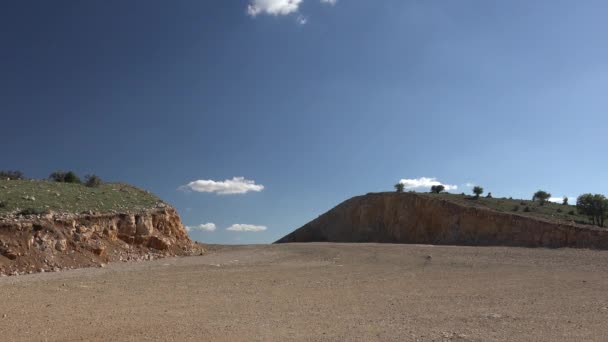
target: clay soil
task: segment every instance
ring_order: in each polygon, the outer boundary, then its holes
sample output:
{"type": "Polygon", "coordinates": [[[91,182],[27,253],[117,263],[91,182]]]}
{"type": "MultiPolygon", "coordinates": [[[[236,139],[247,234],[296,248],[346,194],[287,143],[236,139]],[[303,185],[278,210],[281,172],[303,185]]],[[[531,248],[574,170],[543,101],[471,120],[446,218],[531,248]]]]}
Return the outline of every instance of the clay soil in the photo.
{"type": "Polygon", "coordinates": [[[468,247],[362,244],[286,244],[250,246],[208,246],[209,254],[196,257],[169,258],[146,262],[112,263],[104,268],[93,268],[0,278],[0,337],[2,341],[361,341],[606,341],[608,337],[608,251],[487,247],[468,247]]]}

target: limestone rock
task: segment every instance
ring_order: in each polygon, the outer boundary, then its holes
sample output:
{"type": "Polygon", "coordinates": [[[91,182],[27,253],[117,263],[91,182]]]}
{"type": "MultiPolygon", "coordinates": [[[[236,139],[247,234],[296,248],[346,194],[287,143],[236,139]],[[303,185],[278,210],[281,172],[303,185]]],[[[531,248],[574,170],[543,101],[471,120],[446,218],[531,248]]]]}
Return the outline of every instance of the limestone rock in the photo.
{"type": "Polygon", "coordinates": [[[65,239],[60,239],[56,241],[55,245],[55,249],[58,251],[63,252],[67,250],[67,240],[65,239]]]}
{"type": "Polygon", "coordinates": [[[302,227],[282,238],[276,243],[297,242],[369,242],[468,245],[492,245],[534,247],[566,247],[608,249],[608,230],[565,223],[560,223],[470,206],[466,206],[440,199],[414,193],[373,193],[352,198],[346,201],[302,227]]]}
{"type": "Polygon", "coordinates": [[[148,247],[159,250],[164,251],[168,249],[171,245],[171,241],[168,239],[163,237],[153,236],[148,240],[148,247]]]}

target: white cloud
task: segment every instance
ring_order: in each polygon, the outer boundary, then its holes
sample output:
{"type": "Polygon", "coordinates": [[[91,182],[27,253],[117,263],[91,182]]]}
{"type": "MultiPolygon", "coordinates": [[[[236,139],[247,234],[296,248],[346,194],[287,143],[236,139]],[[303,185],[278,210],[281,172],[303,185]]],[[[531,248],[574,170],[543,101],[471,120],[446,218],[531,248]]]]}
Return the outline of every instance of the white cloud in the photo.
{"type": "Polygon", "coordinates": [[[402,179],[399,183],[403,184],[406,189],[413,189],[430,188],[435,185],[443,185],[446,191],[450,191],[458,189],[458,185],[453,185],[445,184],[440,182],[435,178],[422,177],[415,179],[402,179]]]}
{"type": "Polygon", "coordinates": [[[211,232],[216,230],[216,225],[213,223],[205,223],[207,224],[202,224],[195,226],[187,226],[185,227],[188,232],[193,231],[204,231],[211,232]]]}
{"type": "Polygon", "coordinates": [[[308,21],[309,20],[305,17],[301,15],[299,15],[296,19],[297,23],[301,25],[305,25],[308,21]]]}
{"type": "Polygon", "coordinates": [[[267,230],[267,226],[262,226],[246,224],[235,224],[225,229],[229,231],[246,232],[258,232],[267,230]]]}
{"type": "MultiPolygon", "coordinates": [[[[550,202],[562,204],[563,202],[564,197],[550,197],[548,201],[550,202]]],[[[576,200],[576,197],[569,196],[565,196],[568,197],[569,203],[570,204],[575,204],[576,200]]]]}
{"type": "Polygon", "coordinates": [[[200,192],[216,193],[224,195],[229,194],[244,194],[251,191],[255,192],[259,192],[263,190],[265,186],[256,184],[254,180],[248,180],[243,177],[236,177],[224,181],[204,180],[199,180],[191,182],[179,188],[180,190],[200,192]]]}
{"type": "MultiPolygon", "coordinates": [[[[260,14],[274,15],[274,16],[294,14],[298,12],[303,0],[250,0],[247,9],[247,14],[253,17],[255,17],[260,14]]],[[[338,0],[320,0],[321,3],[334,6],[338,0]]],[[[308,20],[303,17],[299,17],[297,21],[300,24],[305,24],[308,20]]]]}
{"type": "Polygon", "coordinates": [[[254,17],[260,14],[279,15],[285,15],[297,12],[302,1],[303,0],[251,0],[249,6],[248,4],[247,12],[250,16],[254,17]]]}
{"type": "Polygon", "coordinates": [[[464,185],[467,187],[472,187],[476,186],[474,183],[470,182],[469,182],[464,185]]]}

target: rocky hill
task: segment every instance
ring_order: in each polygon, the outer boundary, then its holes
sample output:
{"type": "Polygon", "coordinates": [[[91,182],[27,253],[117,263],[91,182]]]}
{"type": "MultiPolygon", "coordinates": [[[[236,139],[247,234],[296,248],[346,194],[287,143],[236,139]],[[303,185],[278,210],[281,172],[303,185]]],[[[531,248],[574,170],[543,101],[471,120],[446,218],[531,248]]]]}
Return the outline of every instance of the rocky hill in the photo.
{"type": "Polygon", "coordinates": [[[186,231],[176,211],[152,194],[125,184],[105,184],[98,188],[89,188],[79,184],[65,184],[34,180],[7,181],[2,180],[0,187],[0,275],[12,275],[93,266],[102,266],[107,262],[148,260],[173,255],[190,255],[203,253],[203,248],[189,239],[186,231]]]}
{"type": "MultiPolygon", "coordinates": [[[[608,229],[576,223],[574,219],[562,219],[568,215],[558,206],[555,217],[549,214],[552,205],[547,204],[535,215],[536,208],[528,209],[530,212],[501,211],[473,200],[465,202],[463,196],[446,194],[437,195],[416,193],[374,193],[349,199],[321,216],[277,241],[277,243],[300,242],[373,242],[460,245],[490,245],[536,247],[570,247],[608,249],[608,229]]],[[[493,204],[497,209],[506,201],[520,203],[513,200],[493,199],[493,204]]]]}

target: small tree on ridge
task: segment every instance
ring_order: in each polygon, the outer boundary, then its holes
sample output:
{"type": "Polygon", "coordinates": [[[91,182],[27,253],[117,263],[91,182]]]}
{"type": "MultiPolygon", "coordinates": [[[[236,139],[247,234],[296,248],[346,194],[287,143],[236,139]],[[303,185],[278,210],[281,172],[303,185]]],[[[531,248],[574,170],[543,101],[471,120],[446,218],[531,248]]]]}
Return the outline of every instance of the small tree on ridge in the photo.
{"type": "Polygon", "coordinates": [[[484,190],[483,188],[479,186],[475,186],[473,189],[473,193],[475,194],[475,198],[479,198],[482,193],[483,195],[484,190]]]}
{"type": "Polygon", "coordinates": [[[444,191],[446,187],[440,184],[438,185],[433,185],[431,188],[431,192],[434,193],[438,194],[444,191]]]}
{"type": "Polygon", "coordinates": [[[535,201],[538,200],[541,206],[545,204],[547,200],[551,197],[551,194],[545,191],[541,190],[539,190],[533,195],[533,199],[531,200],[535,201]]]}

